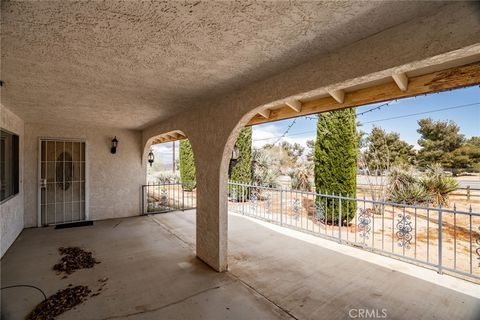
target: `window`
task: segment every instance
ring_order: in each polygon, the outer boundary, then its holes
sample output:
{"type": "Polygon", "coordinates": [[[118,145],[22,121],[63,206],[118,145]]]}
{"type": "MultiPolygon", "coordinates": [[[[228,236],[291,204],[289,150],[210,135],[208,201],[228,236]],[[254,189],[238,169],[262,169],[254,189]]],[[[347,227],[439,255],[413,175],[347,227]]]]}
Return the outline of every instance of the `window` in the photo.
{"type": "Polygon", "coordinates": [[[11,133],[0,128],[0,201],[2,202],[10,197],[19,193],[19,136],[11,133]]]}

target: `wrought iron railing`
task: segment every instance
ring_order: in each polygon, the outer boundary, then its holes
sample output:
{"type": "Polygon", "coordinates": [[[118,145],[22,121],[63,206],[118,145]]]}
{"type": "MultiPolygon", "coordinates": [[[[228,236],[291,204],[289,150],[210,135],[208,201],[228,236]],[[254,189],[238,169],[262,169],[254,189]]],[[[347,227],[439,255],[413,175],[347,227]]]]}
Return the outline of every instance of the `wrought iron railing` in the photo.
{"type": "Polygon", "coordinates": [[[196,200],[195,183],[182,182],[184,183],[164,183],[144,185],[142,187],[142,213],[145,214],[162,213],[179,210],[185,210],[194,209],[196,206],[196,200]]]}
{"type": "MultiPolygon", "coordinates": [[[[471,205],[456,205],[446,208],[403,204],[337,195],[281,189],[233,182],[229,182],[228,187],[229,211],[256,218],[318,236],[334,240],[340,243],[350,245],[436,269],[440,273],[446,272],[472,280],[480,281],[480,213],[473,211],[471,205]]],[[[191,183],[166,183],[143,186],[143,214],[192,209],[196,208],[196,193],[191,183]]]]}
{"type": "Polygon", "coordinates": [[[332,194],[325,194],[281,189],[229,182],[229,211],[250,216],[340,242],[434,268],[440,273],[444,271],[472,279],[480,280],[480,213],[473,212],[471,206],[446,208],[401,204],[384,201],[376,201],[332,194]]]}

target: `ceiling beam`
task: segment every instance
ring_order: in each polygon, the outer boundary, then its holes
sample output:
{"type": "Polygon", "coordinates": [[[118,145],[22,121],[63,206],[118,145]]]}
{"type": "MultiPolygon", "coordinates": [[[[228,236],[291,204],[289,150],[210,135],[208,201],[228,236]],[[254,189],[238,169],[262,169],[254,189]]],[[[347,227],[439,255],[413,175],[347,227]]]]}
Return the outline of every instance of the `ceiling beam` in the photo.
{"type": "Polygon", "coordinates": [[[401,91],[406,91],[408,87],[408,78],[405,73],[395,73],[397,74],[393,74],[392,77],[395,82],[401,91]]]}
{"type": "Polygon", "coordinates": [[[152,141],[152,145],[163,143],[187,139],[187,137],[177,132],[169,132],[171,133],[166,133],[161,135],[157,138],[152,141]]]}
{"type": "Polygon", "coordinates": [[[270,109],[264,109],[266,110],[262,110],[257,113],[260,114],[262,116],[267,119],[270,117],[271,111],[270,109]]]}
{"type": "Polygon", "coordinates": [[[338,103],[342,104],[344,101],[345,96],[345,92],[342,90],[331,90],[333,91],[328,91],[329,95],[335,99],[338,103]]]}
{"type": "Polygon", "coordinates": [[[296,112],[301,112],[302,108],[302,103],[300,101],[296,100],[288,100],[290,101],[286,101],[286,105],[296,112]]]}
{"type": "Polygon", "coordinates": [[[475,63],[417,76],[408,79],[408,87],[403,92],[394,81],[369,87],[345,93],[343,103],[338,103],[338,101],[331,97],[326,97],[304,102],[301,112],[296,112],[287,106],[271,110],[270,119],[265,119],[264,117],[257,115],[250,120],[246,126],[281,120],[335,110],[360,106],[375,103],[405,98],[425,94],[443,91],[480,84],[480,61],[475,63]]]}

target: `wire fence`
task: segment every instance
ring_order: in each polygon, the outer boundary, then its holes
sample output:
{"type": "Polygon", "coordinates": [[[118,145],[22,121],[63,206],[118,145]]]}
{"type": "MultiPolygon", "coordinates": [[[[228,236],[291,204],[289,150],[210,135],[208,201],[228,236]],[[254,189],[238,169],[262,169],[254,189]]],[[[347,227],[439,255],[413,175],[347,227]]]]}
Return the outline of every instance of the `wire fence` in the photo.
{"type": "MultiPolygon", "coordinates": [[[[403,204],[352,197],[338,194],[326,194],[283,189],[232,182],[228,184],[229,211],[252,217],[342,243],[435,269],[440,273],[447,273],[478,282],[480,278],[480,213],[473,211],[471,206],[466,210],[458,210],[455,206],[451,208],[433,207],[403,204]]],[[[196,194],[189,183],[172,183],[143,186],[144,214],[191,209],[196,207],[196,194]]]]}

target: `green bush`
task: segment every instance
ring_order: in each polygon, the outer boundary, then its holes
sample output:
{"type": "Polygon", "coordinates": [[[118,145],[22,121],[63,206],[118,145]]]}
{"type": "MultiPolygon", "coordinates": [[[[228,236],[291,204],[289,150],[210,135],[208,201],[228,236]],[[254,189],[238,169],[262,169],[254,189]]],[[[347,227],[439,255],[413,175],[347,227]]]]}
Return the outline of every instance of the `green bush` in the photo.
{"type": "MultiPolygon", "coordinates": [[[[317,137],[315,145],[314,159],[315,167],[315,185],[317,193],[332,194],[332,193],[355,197],[356,193],[356,178],[358,143],[356,128],[356,117],[354,109],[347,109],[338,111],[319,114],[317,126],[317,137]]],[[[337,209],[337,200],[330,199],[325,201],[322,208],[326,212],[331,212],[333,216],[327,219],[334,223],[338,223],[338,212],[333,214],[337,209]]],[[[349,219],[354,217],[356,209],[354,201],[345,201],[342,206],[342,223],[344,223],[348,212],[349,219]]]]}
{"type": "Polygon", "coordinates": [[[181,140],[180,143],[179,157],[180,159],[179,164],[180,162],[180,176],[183,186],[184,190],[188,191],[192,191],[196,186],[196,173],[194,156],[193,151],[191,145],[188,140],[181,140]]]}
{"type": "Polygon", "coordinates": [[[240,183],[251,183],[252,179],[252,130],[251,126],[246,128],[242,129],[236,142],[235,146],[238,150],[240,156],[237,163],[233,167],[230,174],[230,180],[240,183]]]}

